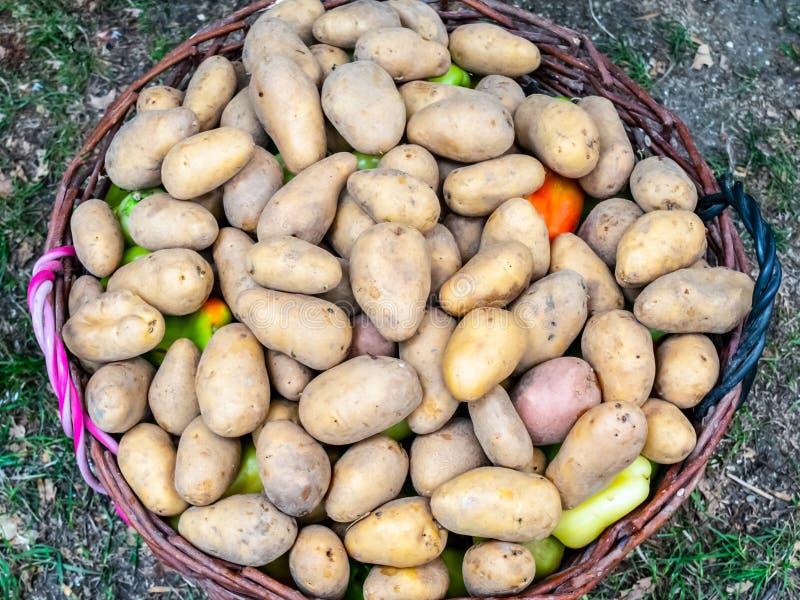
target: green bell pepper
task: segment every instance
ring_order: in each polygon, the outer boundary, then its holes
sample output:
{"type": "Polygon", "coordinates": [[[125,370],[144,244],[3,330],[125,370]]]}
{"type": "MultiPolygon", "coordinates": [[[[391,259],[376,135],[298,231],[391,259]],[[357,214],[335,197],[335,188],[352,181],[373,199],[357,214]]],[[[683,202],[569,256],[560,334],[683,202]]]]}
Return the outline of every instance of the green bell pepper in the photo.
{"type": "Polygon", "coordinates": [[[223,494],[223,498],[234,495],[241,494],[254,494],[263,492],[263,485],[260,478],[255,446],[252,441],[248,439],[242,445],[241,459],[239,469],[235,478],[223,494]]]}
{"type": "Polygon", "coordinates": [[[130,192],[115,185],[112,182],[105,196],[104,200],[110,207],[113,211],[130,192]]]}
{"type": "Polygon", "coordinates": [[[653,342],[657,342],[658,341],[662,338],[667,335],[667,333],[658,329],[650,328],[649,329],[653,342]]]}
{"type": "Polygon", "coordinates": [[[449,584],[446,596],[448,598],[455,598],[464,597],[469,595],[466,589],[463,578],[463,560],[465,555],[465,551],[451,547],[446,547],[440,555],[447,567],[449,576],[449,584]]]}
{"type": "Polygon", "coordinates": [[[454,63],[451,63],[450,67],[446,73],[437,77],[429,78],[428,81],[433,82],[469,88],[473,87],[470,75],[463,69],[454,63]]]}
{"type": "Polygon", "coordinates": [[[149,189],[132,191],[122,198],[113,210],[114,213],[120,223],[123,235],[127,246],[135,246],[135,241],[130,237],[129,224],[130,215],[133,209],[141,200],[157,193],[165,193],[164,188],[151,188],[149,189]]]}
{"type": "Polygon", "coordinates": [[[290,172],[286,166],[285,162],[280,153],[274,155],[277,161],[283,169],[283,183],[286,184],[294,178],[296,174],[290,172]]]}
{"type": "Polygon", "coordinates": [[[366,564],[350,559],[350,576],[348,586],[344,596],[342,600],[364,600],[363,589],[363,584],[371,569],[371,565],[366,564]]]}
{"type": "Polygon", "coordinates": [[[265,565],[258,569],[272,578],[286,585],[291,586],[295,585],[292,579],[289,561],[289,552],[287,552],[265,565]]]}
{"type": "Polygon", "coordinates": [[[382,432],[385,435],[399,442],[404,440],[412,434],[412,431],[409,426],[407,419],[403,419],[403,420],[387,429],[382,432]]]}
{"type": "Polygon", "coordinates": [[[522,543],[533,555],[536,567],[535,580],[540,580],[556,572],[559,568],[564,555],[565,547],[559,540],[552,536],[543,539],[522,543]]]}
{"type": "Polygon", "coordinates": [[[644,456],[639,456],[634,462],[616,476],[609,486],[573,509],[563,511],[560,522],[552,534],[566,546],[575,549],[584,547],[594,540],[609,526],[628,514],[648,498],[650,490],[650,481],[652,470],[650,462],[644,456]]]}
{"type": "Polygon", "coordinates": [[[357,170],[364,170],[376,168],[383,155],[381,154],[367,154],[357,151],[353,151],[352,153],[357,159],[357,170]]]}

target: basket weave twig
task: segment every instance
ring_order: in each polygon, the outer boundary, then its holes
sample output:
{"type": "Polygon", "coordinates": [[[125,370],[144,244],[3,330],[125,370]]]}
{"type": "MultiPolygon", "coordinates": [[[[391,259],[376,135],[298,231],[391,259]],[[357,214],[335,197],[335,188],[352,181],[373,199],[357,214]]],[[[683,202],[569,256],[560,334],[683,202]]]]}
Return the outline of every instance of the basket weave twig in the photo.
{"type": "MultiPolygon", "coordinates": [[[[683,463],[670,467],[660,478],[648,502],[604,532],[596,542],[569,557],[561,571],[529,588],[522,597],[532,599],[576,600],[596,585],[624,556],[654,533],[687,498],[702,477],[706,464],[729,425],[737,407],[749,389],[763,345],[772,304],[781,277],[771,233],[752,198],[743,193],[740,183],[732,187],[729,179],[716,180],[681,119],[661,105],[601,53],[586,36],[531,13],[496,0],[464,0],[455,7],[442,0],[437,9],[449,29],[474,20],[489,20],[536,43],[542,52],[542,65],[533,75],[519,80],[528,93],[541,91],[569,96],[602,95],[614,103],[639,153],[668,156],[682,165],[705,197],[697,209],[708,225],[709,262],[746,272],[751,269],[742,242],[725,207],[733,204],[754,240],[760,272],[754,299],[754,308],[746,323],[718,340],[723,377],[695,414],[699,440],[695,450],[683,463]]],[[[108,182],[104,175],[104,157],[108,144],[134,106],[140,90],[156,79],[181,88],[202,59],[217,54],[239,59],[244,34],[258,11],[271,5],[274,0],[260,0],[203,29],[175,49],[117,98],[66,170],[58,190],[46,240],[46,251],[71,242],[67,224],[74,204],[104,194],[108,182]]],[[[254,598],[301,599],[305,596],[251,567],[243,567],[212,558],[193,547],[160,518],[145,509],[122,477],[113,454],[90,436],[91,455],[95,473],[114,503],[159,559],[189,579],[195,580],[215,599],[254,598]]],[[[67,256],[60,274],[55,275],[52,302],[57,332],[66,319],[66,298],[79,264],[67,256]]],[[[76,379],[84,375],[74,360],[69,369],[76,379]]],[[[325,4],[328,9],[351,0],[329,0],[325,4]]]]}

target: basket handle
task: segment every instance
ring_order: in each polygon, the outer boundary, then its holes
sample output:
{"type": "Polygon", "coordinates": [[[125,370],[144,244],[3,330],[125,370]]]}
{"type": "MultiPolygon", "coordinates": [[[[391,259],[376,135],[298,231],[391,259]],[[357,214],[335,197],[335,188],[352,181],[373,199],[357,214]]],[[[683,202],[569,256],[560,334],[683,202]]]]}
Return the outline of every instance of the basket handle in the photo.
{"type": "Polygon", "coordinates": [[[720,383],[710,391],[695,409],[695,415],[700,419],[741,381],[742,389],[739,401],[739,407],[747,397],[755,378],[758,361],[763,351],[774,303],[782,278],[782,268],[777,256],[775,238],[771,227],[764,219],[758,204],[754,198],[745,192],[742,182],[734,182],[731,174],[727,173],[718,178],[721,192],[706,196],[699,201],[697,213],[705,222],[718,216],[729,206],[735,209],[754,243],[759,270],[759,274],[754,288],[752,308],[743,326],[740,345],[725,367],[720,383]]]}

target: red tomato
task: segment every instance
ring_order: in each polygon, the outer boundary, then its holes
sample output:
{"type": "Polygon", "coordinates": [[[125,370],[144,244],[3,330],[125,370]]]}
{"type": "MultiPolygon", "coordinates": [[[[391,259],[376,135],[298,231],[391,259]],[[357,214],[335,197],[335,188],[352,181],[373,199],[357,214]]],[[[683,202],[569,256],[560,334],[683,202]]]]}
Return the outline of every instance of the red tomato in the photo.
{"type": "Polygon", "coordinates": [[[545,180],[541,187],[527,197],[545,221],[551,241],[562,233],[572,233],[577,229],[583,209],[584,195],[583,191],[576,180],[566,178],[549,169],[545,168],[545,180]]]}

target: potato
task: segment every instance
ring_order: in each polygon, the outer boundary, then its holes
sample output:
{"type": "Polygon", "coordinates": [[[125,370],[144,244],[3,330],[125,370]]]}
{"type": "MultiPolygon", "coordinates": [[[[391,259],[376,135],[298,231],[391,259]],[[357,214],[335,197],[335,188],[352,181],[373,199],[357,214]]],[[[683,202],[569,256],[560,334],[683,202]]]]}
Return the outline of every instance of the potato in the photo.
{"type": "Polygon", "coordinates": [[[134,190],[160,186],[162,178],[162,163],[172,147],[182,140],[198,133],[199,125],[197,118],[191,110],[182,107],[173,109],[147,111],[138,115],[123,125],[113,138],[106,153],[105,166],[109,179],[121,189],[134,190]]]}
{"type": "Polygon", "coordinates": [[[197,252],[188,249],[176,248],[155,251],[119,268],[109,279],[107,286],[109,292],[126,290],[136,294],[163,314],[172,315],[186,315],[199,309],[209,297],[214,283],[213,269],[197,252]]]}
{"type": "Polygon", "coordinates": [[[648,433],[647,419],[639,407],[629,402],[621,401],[607,401],[590,409],[579,418],[568,434],[557,454],[547,467],[546,475],[555,485],[560,493],[563,509],[571,510],[609,485],[614,478],[637,458],[644,446],[648,433]]]}
{"type": "Polygon", "coordinates": [[[481,236],[481,249],[493,244],[514,240],[523,243],[529,248],[533,261],[532,280],[540,279],[547,273],[550,263],[550,245],[547,224],[530,202],[524,198],[517,197],[507,200],[494,210],[484,226],[481,236]]]}
{"type": "Polygon", "coordinates": [[[291,235],[316,245],[322,240],[332,223],[336,213],[338,197],[348,178],[357,168],[357,160],[352,153],[336,153],[313,165],[295,177],[272,196],[262,211],[257,228],[258,240],[263,241],[278,235],[291,235]]]}
{"type": "Polygon", "coordinates": [[[605,264],[582,239],[571,233],[562,233],[551,242],[551,256],[550,273],[554,273],[564,270],[572,270],[583,277],[588,293],[588,309],[590,315],[603,311],[622,308],[624,304],[624,297],[613,275],[605,264]]]}
{"type": "Polygon", "coordinates": [[[472,97],[458,96],[437,102],[414,113],[407,124],[407,137],[409,142],[423,146],[433,153],[459,162],[478,162],[498,157],[507,151],[514,142],[514,128],[511,116],[499,101],[487,94],[477,93],[472,97]]]}
{"type": "Polygon", "coordinates": [[[226,218],[230,224],[247,232],[255,232],[258,224],[261,213],[268,202],[272,197],[283,185],[283,170],[273,155],[259,147],[256,147],[253,156],[244,168],[236,175],[225,183],[223,189],[223,201],[226,218]]]}
{"type": "Polygon", "coordinates": [[[611,198],[600,202],[593,208],[579,228],[577,234],[595,253],[608,267],[613,268],[616,263],[617,248],[620,240],[625,232],[644,212],[632,201],[621,198],[611,198]]]}
{"type": "Polygon", "coordinates": [[[381,67],[396,81],[400,82],[438,77],[446,73],[450,67],[450,55],[446,46],[434,41],[426,40],[413,30],[401,27],[390,27],[371,30],[360,37],[355,46],[354,57],[356,61],[373,61],[381,67]]]}
{"type": "Polygon", "coordinates": [[[349,262],[344,259],[338,259],[342,272],[342,278],[338,285],[330,291],[320,295],[320,298],[324,299],[334,304],[343,310],[348,317],[352,317],[360,313],[361,309],[355,299],[352,289],[349,276],[349,262]]]}
{"type": "Polygon", "coordinates": [[[147,399],[148,389],[155,373],[154,368],[144,359],[137,358],[103,365],[90,378],[85,390],[86,407],[90,417],[97,427],[107,433],[124,433],[143,420],[147,411],[147,399]]]}
{"type": "Polygon", "coordinates": [[[586,111],[599,131],[599,159],[595,168],[588,174],[580,178],[579,183],[586,193],[595,198],[602,199],[609,198],[624,188],[633,169],[635,161],[633,148],[614,104],[606,98],[598,96],[587,96],[578,100],[577,106],[586,111]]]}
{"type": "Polygon", "coordinates": [[[246,71],[254,75],[258,70],[260,66],[275,56],[291,60],[307,77],[317,87],[321,81],[322,75],[320,66],[309,49],[300,37],[292,24],[278,17],[268,10],[253,23],[246,36],[242,50],[242,60],[246,71]]]}
{"type": "Polygon", "coordinates": [[[329,10],[315,21],[312,29],[314,37],[321,42],[342,48],[353,48],[360,37],[368,31],[385,27],[400,27],[400,20],[397,14],[388,4],[374,0],[357,0],[329,10]]]}
{"type": "Polygon", "coordinates": [[[467,418],[455,418],[437,431],[415,437],[410,450],[410,477],[415,490],[422,496],[430,497],[439,486],[453,478],[475,468],[488,465],[489,462],[473,429],[472,422],[467,418]]]}
{"type": "MultiPolygon", "coordinates": [[[[269,411],[265,423],[276,421],[290,421],[296,425],[300,426],[298,402],[280,398],[271,398],[269,411]]],[[[263,425],[256,429],[252,434],[254,441],[257,441],[258,437],[263,429],[263,425]]]]}
{"type": "Polygon", "coordinates": [[[580,178],[592,172],[598,164],[600,143],[598,129],[589,114],[578,106],[567,101],[537,94],[528,97],[515,114],[515,122],[518,129],[518,136],[523,146],[533,151],[544,164],[564,177],[573,178],[580,178]]]}
{"type": "Polygon", "coordinates": [[[222,55],[214,55],[200,62],[190,80],[183,101],[183,106],[193,111],[197,116],[201,133],[218,126],[223,110],[234,96],[236,92],[237,81],[234,69],[230,61],[222,55]]]}
{"type": "Polygon", "coordinates": [[[252,74],[249,90],[251,102],[258,118],[268,135],[272,139],[290,172],[298,173],[324,158],[326,154],[325,124],[318,90],[314,82],[291,59],[281,56],[273,56],[257,64],[252,74]],[[290,120],[286,115],[293,115],[290,120]]]}
{"type": "Polygon", "coordinates": [[[658,156],[652,156],[637,163],[630,176],[630,189],[634,199],[641,208],[646,212],[657,210],[670,210],[677,209],[694,211],[697,204],[697,189],[693,181],[677,163],[668,157],[658,156]]]}
{"type": "Polygon", "coordinates": [[[223,437],[239,437],[255,430],[265,419],[269,409],[270,389],[263,351],[254,335],[242,324],[234,323],[220,328],[213,335],[203,351],[198,365],[195,383],[198,402],[203,419],[211,431],[223,437]]]}
{"type": "Polygon", "coordinates": [[[240,565],[259,566],[267,564],[289,551],[297,536],[297,527],[295,519],[281,512],[261,493],[236,495],[226,498],[206,507],[192,507],[181,515],[178,526],[180,535],[205,553],[240,565]]]}
{"type": "Polygon", "coordinates": [[[349,259],[354,244],[359,235],[375,224],[374,220],[366,213],[349,193],[345,190],[342,194],[337,207],[335,216],[328,231],[327,237],[328,241],[338,254],[344,258],[349,259]]]}
{"type": "Polygon", "coordinates": [[[411,496],[391,501],[379,507],[374,511],[350,526],[345,535],[344,543],[349,555],[360,562],[399,568],[421,566],[437,558],[446,545],[448,532],[435,521],[427,498],[411,496]]]}
{"type": "Polygon", "coordinates": [[[461,256],[462,262],[468,262],[479,250],[482,233],[486,219],[478,217],[466,217],[453,213],[449,213],[444,220],[444,224],[452,233],[460,252],[461,256]]]}
{"type": "Polygon", "coordinates": [[[513,372],[525,349],[525,332],[508,311],[496,308],[482,307],[469,312],[458,324],[446,346],[442,361],[442,369],[446,385],[455,398],[465,401],[477,400],[506,378],[513,372]]]}
{"type": "MultiPolygon", "coordinates": [[[[352,148],[365,154],[382,154],[397,145],[403,136],[406,119],[405,106],[389,74],[376,63],[369,61],[358,61],[340,66],[324,80],[321,96],[322,108],[326,117],[352,148]]],[[[357,0],[349,6],[353,6],[362,0],[357,0]]]]}
{"type": "Polygon", "coordinates": [[[503,541],[516,542],[543,539],[556,527],[561,515],[561,504],[557,490],[553,484],[542,476],[524,473],[503,467],[479,467],[452,479],[438,487],[431,498],[431,509],[436,520],[451,532],[469,536],[485,537],[503,541]]]}
{"type": "Polygon", "coordinates": [[[407,173],[429,185],[435,191],[439,188],[439,169],[436,160],[431,153],[424,148],[414,144],[401,144],[384,154],[378,164],[378,168],[385,169],[394,169],[407,173]]]}
{"type": "Polygon", "coordinates": [[[346,356],[351,343],[352,331],[347,314],[337,306],[320,298],[257,288],[241,292],[237,301],[241,319],[253,332],[261,343],[268,349],[284,353],[310,368],[317,370],[325,370],[340,363],[346,356]]]}
{"type": "Polygon", "coordinates": [[[219,128],[200,133],[179,142],[172,147],[164,159],[161,170],[161,179],[166,190],[174,199],[187,200],[204,194],[222,185],[244,168],[252,157],[254,150],[254,142],[249,133],[240,129],[232,128],[219,128]]]}
{"type": "Polygon", "coordinates": [[[248,87],[250,78],[241,60],[234,60],[230,62],[234,68],[237,80],[237,93],[248,87]]]}
{"type": "Polygon", "coordinates": [[[397,343],[385,339],[366,315],[360,314],[353,318],[353,336],[351,346],[348,354],[348,358],[364,355],[383,356],[388,356],[393,357],[397,356],[397,343]]]}
{"type": "Polygon", "coordinates": [[[399,223],[379,223],[362,233],[353,246],[350,259],[350,277],[354,296],[364,312],[376,326],[383,337],[392,341],[403,341],[413,336],[422,320],[429,295],[431,282],[430,269],[430,254],[424,237],[415,229],[399,223]]]}
{"type": "Polygon", "coordinates": [[[496,100],[487,94],[481,93],[469,88],[436,82],[422,81],[411,81],[400,86],[399,90],[406,109],[406,116],[409,120],[413,115],[425,108],[440,101],[458,97],[466,100],[479,98],[496,100]]]}
{"type": "Polygon", "coordinates": [[[497,98],[509,112],[511,116],[525,99],[525,93],[521,86],[514,80],[503,75],[492,74],[482,78],[475,87],[475,90],[487,93],[497,98]]]}
{"type": "Polygon", "coordinates": [[[491,244],[483,248],[454,275],[443,284],[439,292],[439,301],[443,309],[455,316],[462,316],[475,308],[484,307],[502,308],[515,299],[530,283],[533,267],[531,252],[523,243],[516,241],[507,241],[491,244]]]}
{"type": "Polygon", "coordinates": [[[289,555],[290,574],[301,592],[315,598],[338,600],[343,597],[348,586],[350,569],[347,553],[339,537],[330,529],[321,525],[310,525],[301,530],[289,555]]]}
{"type": "Polygon", "coordinates": [[[588,317],[587,302],[587,289],[582,276],[572,270],[563,270],[547,276],[534,283],[512,303],[510,310],[517,322],[523,325],[526,336],[526,344],[525,351],[515,371],[520,374],[533,366],[563,355],[581,331],[588,317]]]}
{"type": "Polygon", "coordinates": [[[676,405],[659,399],[651,398],[641,406],[647,420],[647,438],[641,454],[656,463],[666,465],[676,464],[687,458],[695,448],[697,440],[695,429],[690,421],[676,405]]]}
{"type": "Polygon", "coordinates": [[[439,218],[441,209],[437,194],[426,183],[400,170],[379,168],[356,171],[348,177],[347,186],[348,193],[356,202],[374,221],[399,223],[413,227],[424,233],[434,228],[439,218]]]}
{"type": "Polygon", "coordinates": [[[446,597],[449,584],[449,578],[448,567],[440,557],[419,567],[398,568],[381,566],[373,566],[363,583],[363,594],[364,600],[440,600],[446,597]]]}
{"type": "Polygon", "coordinates": [[[493,388],[485,395],[479,399],[469,403],[468,407],[475,433],[486,455],[494,465],[516,469],[521,469],[531,462],[533,454],[533,446],[525,424],[515,409],[505,389],[498,385],[493,388]]]}
{"type": "Polygon", "coordinates": [[[75,280],[70,287],[68,299],[68,311],[69,315],[75,314],[82,305],[89,301],[97,298],[102,295],[104,291],[102,285],[98,279],[90,275],[82,275],[75,280]]]}
{"type": "Polygon", "coordinates": [[[525,589],[533,581],[536,569],[533,555],[525,546],[507,542],[489,541],[474,545],[466,552],[463,562],[463,571],[464,583],[469,594],[476,596],[499,596],[515,594],[525,589]]]}
{"type": "Polygon", "coordinates": [[[460,250],[452,233],[443,224],[437,224],[434,228],[425,234],[427,244],[431,257],[431,294],[438,294],[440,287],[462,267],[460,250]]]}
{"type": "Polygon", "coordinates": [[[539,364],[523,375],[514,387],[512,394],[513,403],[527,430],[530,438],[535,445],[549,445],[563,442],[569,431],[581,415],[591,408],[601,403],[601,392],[594,370],[586,361],[573,357],[558,357],[539,364]]]}
{"type": "Polygon", "coordinates": [[[387,436],[379,435],[366,439],[351,446],[333,466],[333,474],[329,490],[325,502],[326,513],[333,521],[347,523],[357,520],[375,508],[395,498],[400,492],[408,473],[409,461],[406,452],[400,444],[387,436]]]}
{"type": "Polygon", "coordinates": [[[219,500],[238,474],[241,457],[241,445],[239,439],[222,437],[216,434],[207,427],[202,417],[198,416],[187,426],[182,434],[178,445],[175,469],[175,488],[184,500],[195,506],[205,506],[219,500]]]}
{"type": "Polygon", "coordinates": [[[526,473],[544,475],[546,468],[547,461],[545,453],[539,447],[534,447],[531,461],[519,470],[526,473]]]}
{"type": "Polygon", "coordinates": [[[399,15],[402,26],[414,31],[424,39],[436,42],[445,46],[449,45],[447,30],[437,12],[426,3],[416,0],[388,0],[387,4],[399,15]]]}
{"type": "Polygon", "coordinates": [[[150,85],[141,90],[137,99],[136,106],[137,113],[140,113],[151,110],[167,110],[180,107],[182,104],[184,96],[184,92],[173,87],[162,85],[150,85]]]}
{"type": "Polygon", "coordinates": [[[261,147],[266,146],[270,141],[256,114],[252,103],[250,99],[250,93],[247,86],[237,93],[228,103],[221,114],[220,123],[220,127],[232,127],[241,129],[248,132],[253,139],[256,146],[261,147]]]}
{"type": "Polygon", "coordinates": [[[385,430],[406,418],[421,403],[422,389],[414,368],[404,361],[392,357],[359,356],[330,369],[314,378],[305,388],[300,400],[300,417],[303,425],[310,435],[324,444],[343,445],[355,443],[385,430]],[[375,398],[381,398],[379,403],[375,402],[375,398]]]}
{"type": "Polygon", "coordinates": [[[659,278],[644,288],[634,302],[634,315],[644,326],[670,333],[725,333],[732,330],[741,322],[751,309],[754,282],[747,274],[722,267],[705,269],[680,269],[659,278]]]}
{"type": "Polygon", "coordinates": [[[511,33],[496,25],[485,23],[473,23],[460,26],[450,33],[449,48],[454,62],[469,72],[481,75],[499,74],[509,77],[518,77],[529,73],[537,69],[540,63],[540,52],[532,42],[511,33]]]}
{"type": "Polygon", "coordinates": [[[326,44],[315,44],[308,47],[319,64],[322,72],[322,76],[323,80],[329,76],[335,69],[344,64],[351,62],[350,58],[346,52],[340,48],[326,44]]]}
{"type": "Polygon", "coordinates": [[[250,237],[240,230],[232,227],[222,228],[213,247],[213,259],[217,269],[220,287],[224,300],[238,320],[241,320],[238,304],[238,298],[241,292],[259,287],[248,274],[245,265],[246,256],[249,249],[254,243],[250,237]]]}
{"type": "Polygon", "coordinates": [[[540,162],[533,157],[521,154],[512,154],[477,164],[463,167],[452,171],[444,181],[444,200],[452,211],[465,216],[487,216],[510,198],[526,196],[540,188],[544,181],[544,170],[540,162]]]}
{"type": "Polygon", "coordinates": [[[124,434],[120,440],[117,460],[120,471],[130,487],[147,509],[161,516],[171,516],[180,514],[189,506],[177,492],[173,483],[176,457],[176,450],[169,435],[157,426],[149,423],[141,423],[124,434]]]}
{"type": "Polygon", "coordinates": [[[307,294],[316,294],[325,292],[335,287],[341,279],[342,274],[340,265],[334,256],[325,250],[301,239],[290,236],[277,236],[256,244],[247,251],[246,268],[251,277],[260,285],[274,290],[307,294]]]}
{"type": "Polygon", "coordinates": [[[660,398],[669,401],[683,410],[696,406],[714,386],[719,378],[720,366],[719,357],[712,341],[706,336],[698,334],[670,335],[662,341],[656,352],[656,373],[654,385],[655,394],[660,398]]]}
{"type": "Polygon", "coordinates": [[[199,204],[177,200],[164,193],[156,193],[140,201],[131,211],[128,222],[130,234],[136,244],[152,251],[174,248],[185,248],[193,250],[202,250],[212,245],[218,235],[219,229],[216,219],[209,211],[199,204]]]}
{"type": "Polygon", "coordinates": [[[707,246],[705,226],[700,218],[692,212],[681,210],[655,211],[641,216],[625,231],[620,240],[617,249],[615,276],[619,284],[625,287],[641,287],[653,281],[662,275],[690,266],[705,255],[707,246]]]}
{"type": "Polygon", "coordinates": [[[126,290],[110,291],[84,303],[66,322],[61,331],[62,339],[71,353],[83,360],[104,363],[130,359],[152,350],[164,337],[165,325],[163,316],[138,296],[126,290]]]}
{"type": "Polygon", "coordinates": [[[76,254],[80,262],[88,272],[97,277],[104,277],[112,274],[121,261],[124,248],[124,241],[120,225],[107,203],[98,199],[90,199],[77,205],[72,214],[70,221],[70,226],[76,254]]]}
{"type": "Polygon", "coordinates": [[[149,406],[154,418],[160,427],[173,435],[180,436],[188,425],[200,412],[195,387],[196,368],[200,358],[200,352],[191,340],[182,337],[171,344],[149,387],[147,398],[149,406]]]}
{"type": "Polygon", "coordinates": [[[267,367],[270,381],[279,395],[289,400],[295,401],[299,400],[302,391],[315,375],[313,371],[298,361],[285,354],[268,349],[266,353],[267,367]]]}
{"type": "Polygon", "coordinates": [[[223,196],[223,192],[222,188],[216,188],[200,196],[191,199],[190,201],[200,206],[210,212],[214,218],[218,223],[224,218],[223,196]]]}
{"type": "Polygon", "coordinates": [[[314,42],[314,37],[312,33],[313,23],[326,11],[319,0],[285,0],[277,4],[270,6],[265,13],[266,16],[283,21],[290,25],[305,44],[310,44],[314,42]]]}
{"type": "Polygon", "coordinates": [[[652,339],[647,328],[637,321],[630,312],[622,310],[611,310],[592,316],[587,323],[581,339],[581,350],[584,358],[596,372],[602,391],[604,402],[614,402],[622,400],[641,406],[650,396],[655,376],[655,360],[652,339]]]}

